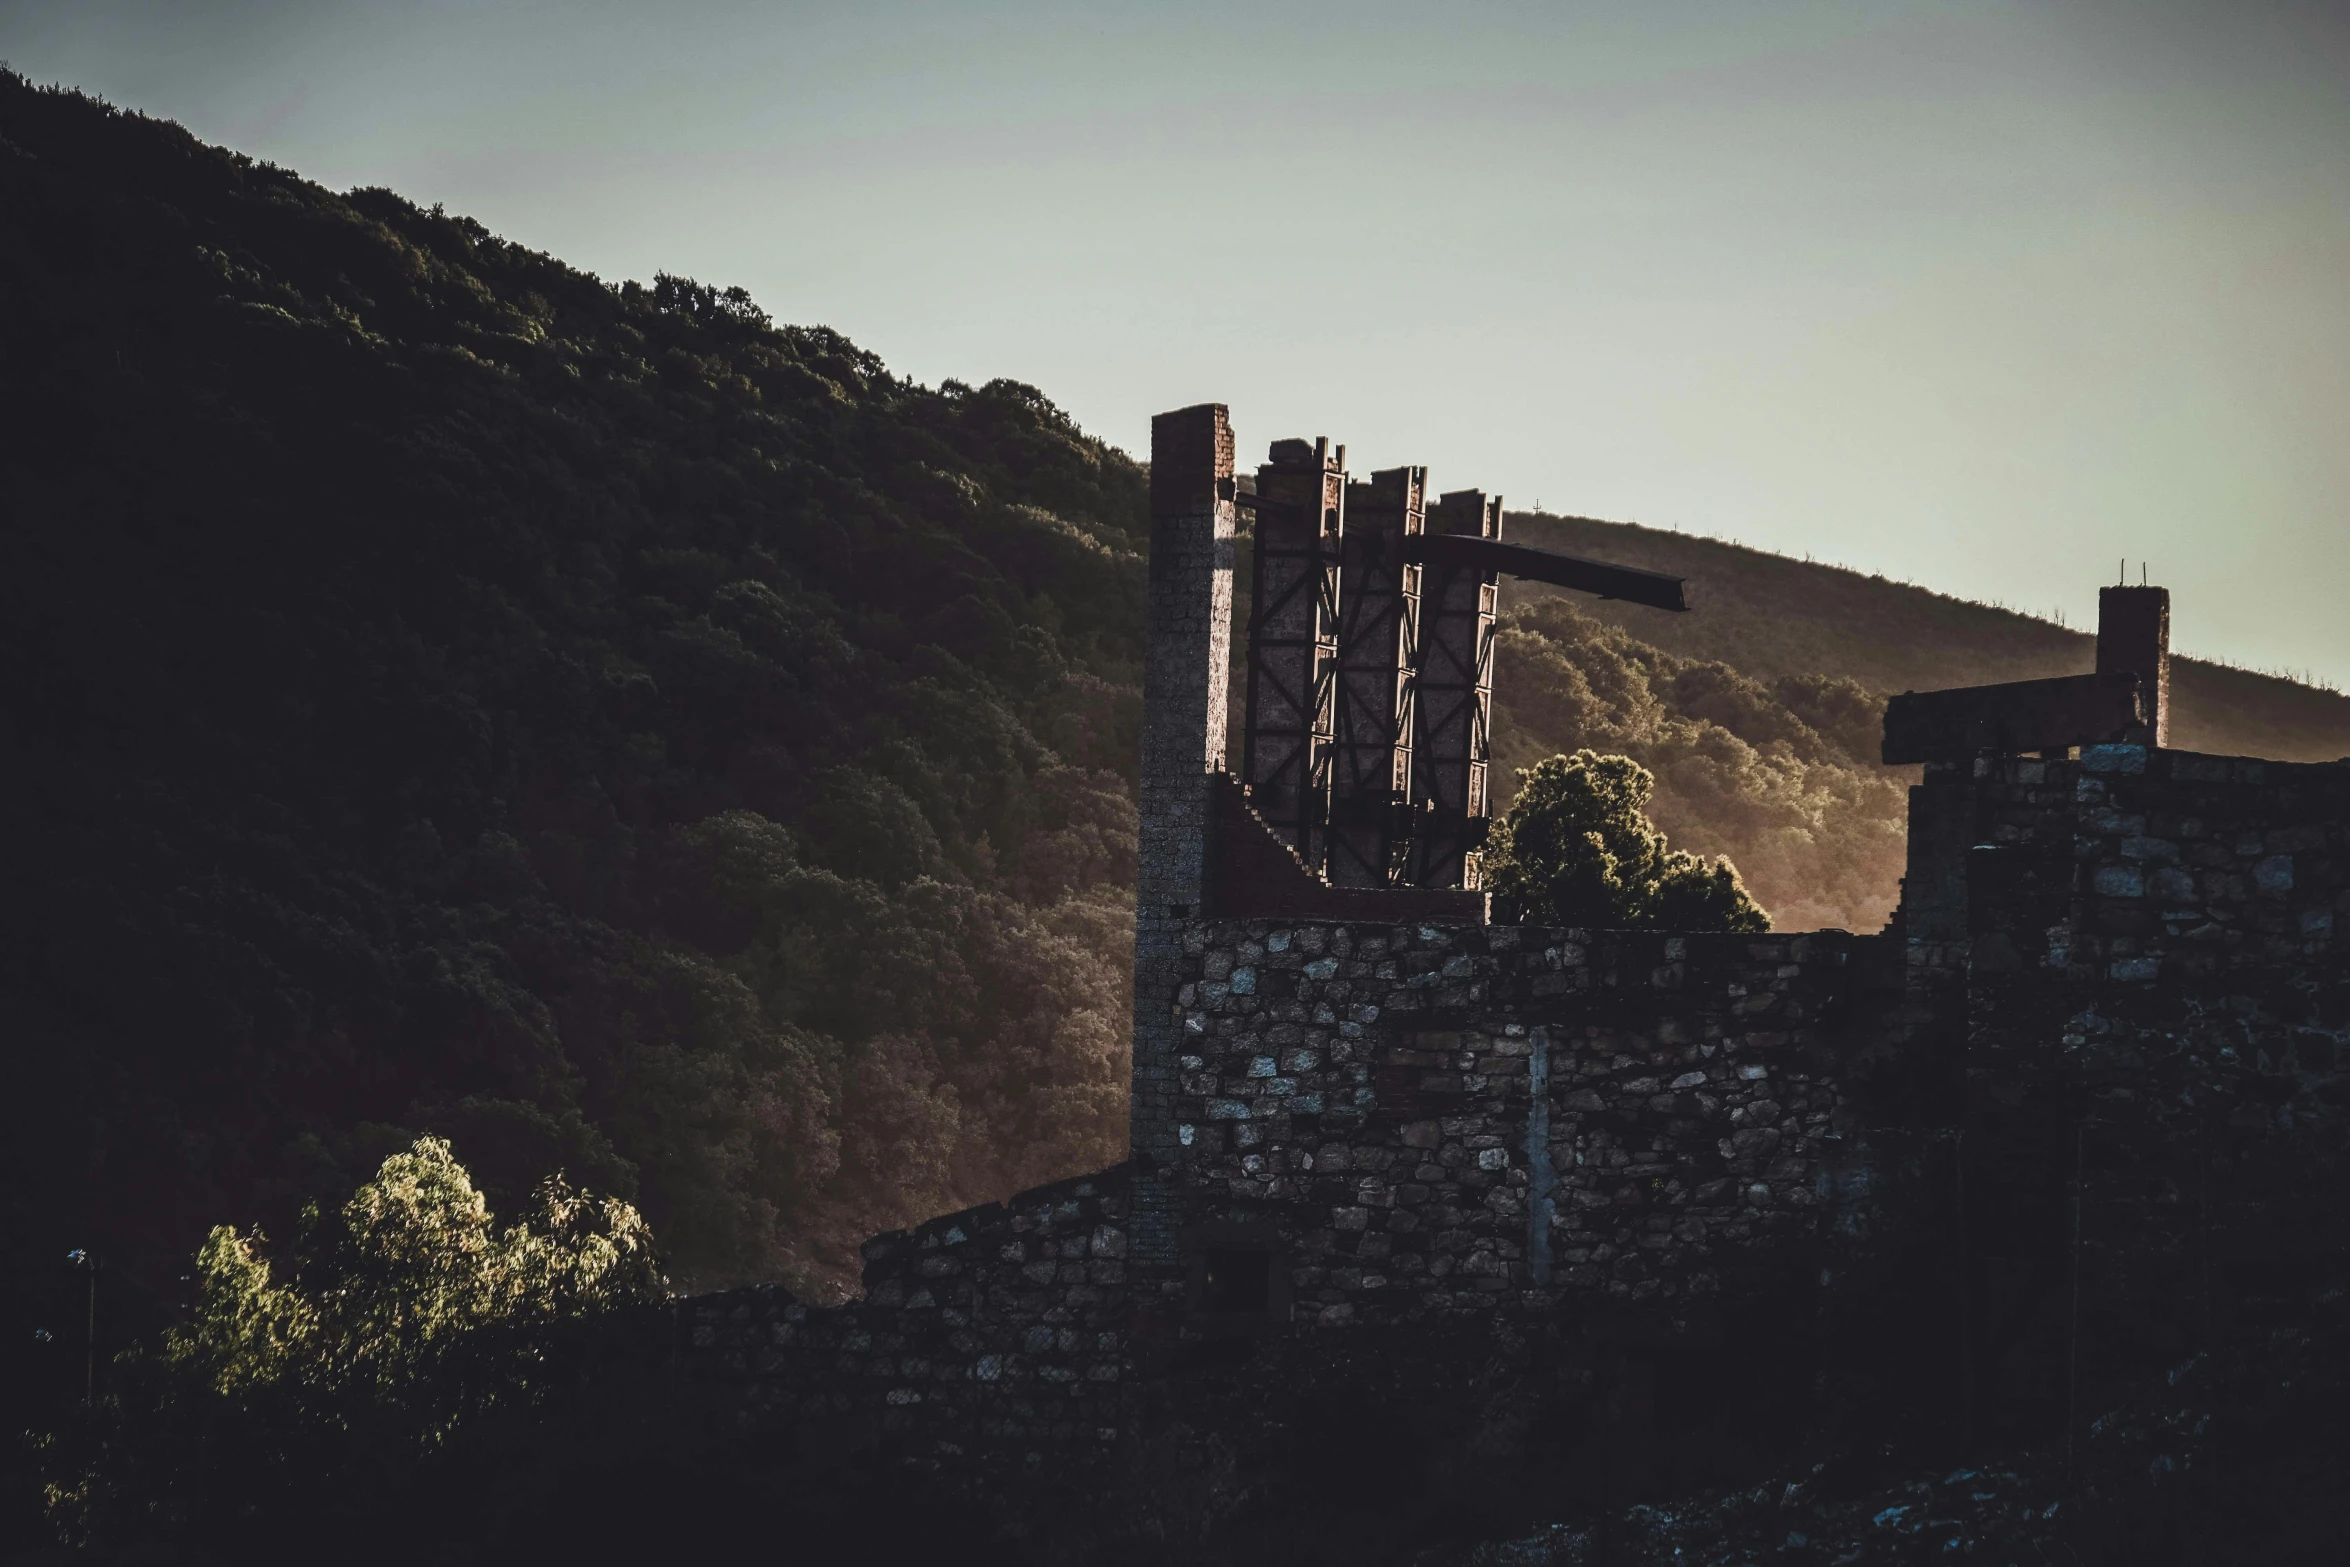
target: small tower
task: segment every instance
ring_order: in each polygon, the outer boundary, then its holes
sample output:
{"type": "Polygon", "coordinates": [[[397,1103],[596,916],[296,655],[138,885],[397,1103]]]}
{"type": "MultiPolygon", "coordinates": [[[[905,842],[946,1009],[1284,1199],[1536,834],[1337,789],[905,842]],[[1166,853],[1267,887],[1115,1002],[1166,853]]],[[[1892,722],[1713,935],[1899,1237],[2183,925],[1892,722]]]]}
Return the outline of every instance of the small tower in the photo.
{"type": "Polygon", "coordinates": [[[2109,586],[2100,588],[2096,672],[2137,674],[2145,721],[2128,738],[2135,743],[2167,747],[2170,599],[2167,588],[2155,586],[2109,586]]]}

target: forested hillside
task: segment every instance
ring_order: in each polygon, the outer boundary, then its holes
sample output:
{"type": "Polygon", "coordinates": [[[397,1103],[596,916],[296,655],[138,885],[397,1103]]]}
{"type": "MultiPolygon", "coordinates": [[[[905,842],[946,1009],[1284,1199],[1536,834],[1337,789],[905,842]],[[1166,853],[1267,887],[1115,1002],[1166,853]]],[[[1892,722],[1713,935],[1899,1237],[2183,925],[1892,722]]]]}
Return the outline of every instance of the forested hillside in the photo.
{"type": "MultiPolygon", "coordinates": [[[[914,386],[831,330],[773,325],[746,295],[674,278],[613,286],[381,189],[335,194],[157,123],[0,74],[0,797],[7,811],[0,932],[0,1242],[22,1257],[93,1245],[127,1278],[165,1289],[212,1222],[289,1226],[304,1199],[346,1192],[419,1135],[447,1136],[504,1212],[551,1169],[641,1206],[679,1286],[773,1277],[842,1288],[864,1234],[1122,1157],[1146,475],[1021,384],[914,386]]],[[[1878,702],[1888,687],[2044,672],[2000,650],[2016,627],[2078,666],[2078,638],[1845,573],[1834,596],[1801,578],[1807,642],[1774,626],[1786,561],[1723,547],[1690,562],[1697,613],[1637,620],[1529,594],[1503,640],[1501,763],[1587,746],[1631,753],[1658,772],[1657,816],[1679,847],[1730,854],[1782,927],[1875,924],[1895,897],[1903,777],[1873,763],[1878,702]]],[[[2182,732],[2202,745],[2221,709],[2276,715],[2243,750],[2342,755],[2341,700],[2254,678],[2215,704],[2182,676],[2182,732]]],[[[1555,521],[1523,538],[1637,561],[1646,531],[1555,521]]]]}
{"type": "Polygon", "coordinates": [[[1122,1156],[1143,473],[1022,385],[917,389],[829,330],[772,327],[745,297],[674,280],[616,288],[380,189],[339,196],[151,121],[0,78],[0,413],[7,521],[0,604],[6,734],[5,1121],[8,1228],[167,1276],[212,1221],[279,1224],[422,1130],[446,1133],[504,1203],[553,1167],[645,1206],[679,1283],[853,1275],[854,1241],[869,1231],[1122,1156]]]}

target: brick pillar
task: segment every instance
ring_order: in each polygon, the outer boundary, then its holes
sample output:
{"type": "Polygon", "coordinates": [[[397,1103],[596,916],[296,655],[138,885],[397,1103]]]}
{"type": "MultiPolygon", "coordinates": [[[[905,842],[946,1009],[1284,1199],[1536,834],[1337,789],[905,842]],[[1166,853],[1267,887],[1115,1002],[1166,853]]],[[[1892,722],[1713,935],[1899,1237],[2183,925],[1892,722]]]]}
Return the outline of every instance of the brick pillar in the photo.
{"type": "Polygon", "coordinates": [[[1412,799],[1412,678],[1417,652],[1421,566],[1403,561],[1403,539],[1424,529],[1425,468],[1399,468],[1376,472],[1369,483],[1348,484],[1344,535],[1330,835],[1326,874],[1334,886],[1378,887],[1404,881],[1410,867],[1396,863],[1396,853],[1409,847],[1409,821],[1397,821],[1412,799]]]}
{"type": "Polygon", "coordinates": [[[1247,667],[1248,725],[1242,774],[1251,791],[1251,803],[1270,829],[1317,876],[1324,871],[1330,796],[1344,499],[1343,446],[1334,456],[1327,441],[1276,441],[1257,476],[1252,590],[1247,667]]]}
{"type": "Polygon", "coordinates": [[[2148,704],[2150,723],[2131,740],[2161,748],[2167,745],[2170,598],[2166,587],[2109,586],[2100,589],[2096,669],[2099,673],[2126,671],[2140,675],[2142,699],[2148,704]]]}
{"type": "Polygon", "coordinates": [[[1136,1163],[1132,1246],[1137,1267],[1172,1267],[1174,1236],[1164,1172],[1178,1154],[1173,1108],[1177,1047],[1174,1001],[1180,981],[1184,927],[1203,912],[1210,870],[1213,775],[1225,765],[1234,534],[1233,442],[1226,407],[1210,403],[1160,415],[1153,420],[1151,470],[1152,536],[1148,578],[1136,911],[1131,1148],[1136,1163]]]}
{"type": "MultiPolygon", "coordinates": [[[[1415,681],[1414,784],[1417,804],[1413,883],[1427,888],[1477,887],[1475,856],[1482,845],[1489,811],[1488,772],[1493,642],[1499,578],[1492,570],[1431,564],[1422,577],[1420,655],[1415,681]]],[[[1500,539],[1502,524],[1501,499],[1475,490],[1447,493],[1427,513],[1428,532],[1500,539]]]]}

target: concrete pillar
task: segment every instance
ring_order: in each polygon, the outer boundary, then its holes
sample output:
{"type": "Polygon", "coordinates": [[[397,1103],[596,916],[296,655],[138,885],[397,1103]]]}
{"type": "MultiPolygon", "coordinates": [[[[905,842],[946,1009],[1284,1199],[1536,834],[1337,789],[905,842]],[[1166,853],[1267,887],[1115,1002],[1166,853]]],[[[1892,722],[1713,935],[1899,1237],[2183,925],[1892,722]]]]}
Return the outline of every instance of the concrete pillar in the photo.
{"type": "Polygon", "coordinates": [[[1153,420],[1151,466],[1152,535],[1148,582],[1137,877],[1131,1148],[1136,1166],[1131,1260],[1141,1268],[1174,1266],[1175,1238],[1164,1172],[1180,1154],[1173,1109],[1178,1042],[1174,1007],[1180,979],[1184,927],[1204,912],[1212,851],[1212,776],[1225,766],[1235,516],[1232,436],[1226,407],[1210,403],[1160,415],[1153,420]]]}
{"type": "MultiPolygon", "coordinates": [[[[1488,789],[1493,645],[1499,578],[1493,570],[1429,564],[1422,577],[1419,663],[1415,680],[1414,770],[1417,799],[1413,882],[1421,887],[1477,887],[1477,860],[1490,810],[1488,789]]],[[[1502,528],[1502,499],[1472,490],[1445,494],[1427,514],[1428,532],[1500,539],[1502,528]]]]}
{"type": "Polygon", "coordinates": [[[2167,745],[2170,598],[2166,587],[2108,586],[2100,589],[2096,669],[2100,673],[2125,671],[2138,674],[2151,719],[2143,734],[2131,736],[2135,742],[2160,747],[2167,745]]]}
{"type": "Polygon", "coordinates": [[[1348,484],[1344,534],[1331,813],[1327,875],[1333,886],[1375,887],[1404,882],[1410,868],[1396,857],[1410,848],[1408,813],[1412,787],[1412,682],[1417,650],[1421,566],[1403,561],[1403,540],[1424,529],[1425,468],[1398,468],[1376,472],[1368,483],[1348,484]]]}

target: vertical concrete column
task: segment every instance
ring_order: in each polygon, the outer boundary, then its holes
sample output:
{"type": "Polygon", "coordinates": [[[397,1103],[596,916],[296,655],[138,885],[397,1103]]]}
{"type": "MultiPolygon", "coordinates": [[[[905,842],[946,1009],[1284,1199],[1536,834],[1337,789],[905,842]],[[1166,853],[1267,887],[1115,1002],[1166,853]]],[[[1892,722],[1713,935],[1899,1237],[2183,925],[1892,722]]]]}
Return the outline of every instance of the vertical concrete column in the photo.
{"type": "Polygon", "coordinates": [[[2100,673],[2124,671],[2138,674],[2149,720],[2142,734],[2132,735],[2134,742],[2159,747],[2167,746],[2170,598],[2167,587],[2108,586],[2100,589],[2096,669],[2100,673]]]}
{"type": "MultiPolygon", "coordinates": [[[[1487,824],[1493,641],[1498,600],[1498,574],[1472,566],[1429,564],[1422,577],[1420,655],[1415,681],[1415,820],[1414,884],[1430,888],[1478,887],[1477,858],[1487,824]]],[[[1502,499],[1472,490],[1444,494],[1426,516],[1429,533],[1500,539],[1502,527],[1502,499]]]]}
{"type": "Polygon", "coordinates": [[[1333,454],[1327,440],[1292,440],[1275,441],[1257,476],[1248,659],[1248,727],[1242,772],[1253,806],[1269,828],[1317,876],[1325,870],[1331,789],[1345,494],[1342,446],[1333,454]]]}
{"type": "Polygon", "coordinates": [[[1212,845],[1213,775],[1225,765],[1234,534],[1233,440],[1226,407],[1210,403],[1160,415],[1153,420],[1151,467],[1152,534],[1148,581],[1137,880],[1131,1144],[1136,1167],[1131,1258],[1139,1268],[1173,1266],[1175,1243],[1166,1169],[1180,1155],[1173,1110],[1178,1027],[1175,1015],[1186,925],[1201,916],[1208,891],[1212,845]]]}
{"type": "Polygon", "coordinates": [[[1342,578],[1331,813],[1327,875],[1333,886],[1378,887],[1402,882],[1410,871],[1396,856],[1409,846],[1408,810],[1412,785],[1412,673],[1416,665],[1421,566],[1403,560],[1404,540],[1424,529],[1425,468],[1397,468],[1375,472],[1369,482],[1347,485],[1342,578]]]}

